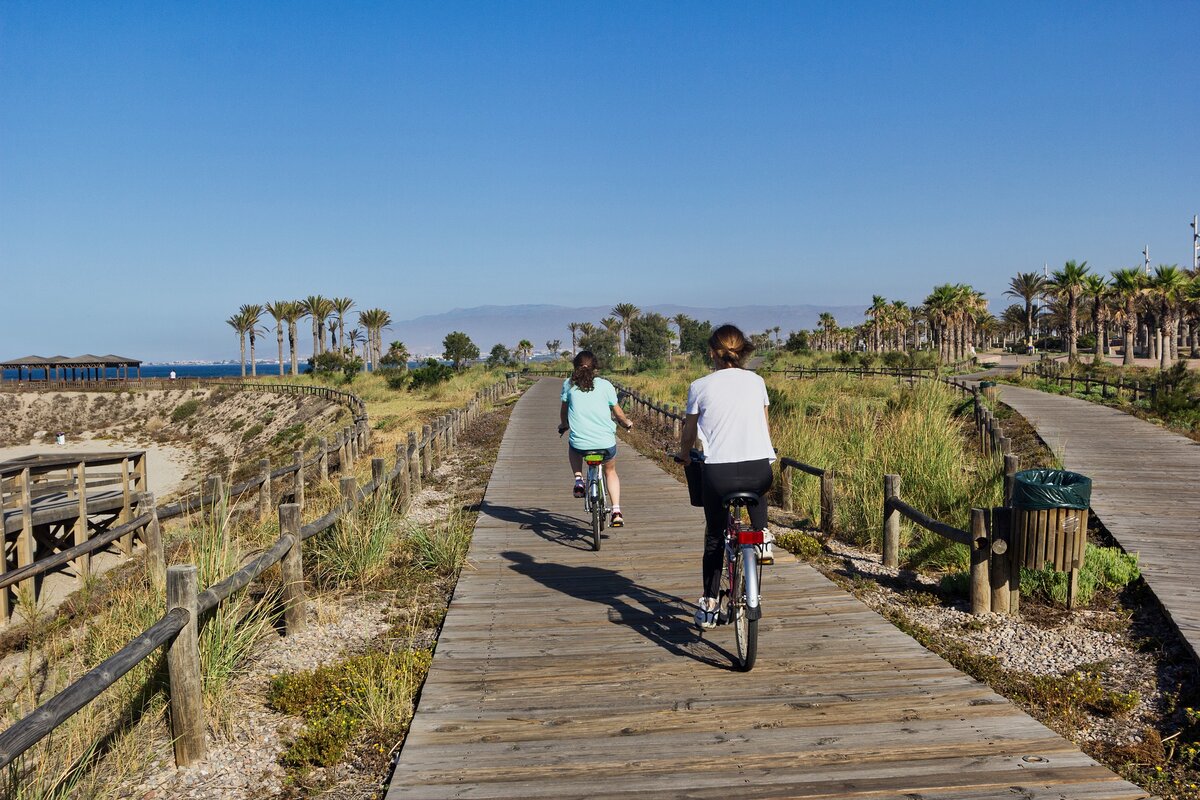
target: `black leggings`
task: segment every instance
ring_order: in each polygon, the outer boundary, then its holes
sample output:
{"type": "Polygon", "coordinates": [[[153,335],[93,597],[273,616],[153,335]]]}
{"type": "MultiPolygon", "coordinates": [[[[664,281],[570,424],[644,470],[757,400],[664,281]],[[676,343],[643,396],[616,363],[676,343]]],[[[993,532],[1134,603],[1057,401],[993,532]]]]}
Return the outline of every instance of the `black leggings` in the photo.
{"type": "Polygon", "coordinates": [[[767,525],[767,504],[762,497],[772,486],[773,474],[769,459],[751,461],[711,464],[705,464],[702,469],[703,502],[706,521],[705,543],[702,567],[703,593],[705,597],[718,597],[724,556],[724,546],[727,523],[727,516],[722,501],[724,496],[734,492],[751,492],[760,496],[760,503],[748,509],[751,522],[755,529],[765,529],[767,525]]]}

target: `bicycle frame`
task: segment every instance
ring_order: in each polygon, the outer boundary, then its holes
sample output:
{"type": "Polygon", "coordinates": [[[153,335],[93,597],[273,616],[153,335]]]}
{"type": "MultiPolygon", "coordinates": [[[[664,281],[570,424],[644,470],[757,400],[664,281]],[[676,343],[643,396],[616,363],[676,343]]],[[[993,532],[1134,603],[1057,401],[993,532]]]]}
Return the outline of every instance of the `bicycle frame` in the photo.
{"type": "Polygon", "coordinates": [[[590,512],[594,501],[598,499],[604,507],[606,488],[604,478],[603,461],[587,460],[587,475],[585,483],[585,509],[590,512]]]}

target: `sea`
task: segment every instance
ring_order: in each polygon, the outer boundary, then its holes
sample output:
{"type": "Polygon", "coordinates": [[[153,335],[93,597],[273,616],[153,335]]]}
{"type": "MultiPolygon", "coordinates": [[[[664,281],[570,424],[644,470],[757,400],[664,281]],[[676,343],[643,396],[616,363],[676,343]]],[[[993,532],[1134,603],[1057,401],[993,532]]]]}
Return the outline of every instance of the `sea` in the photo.
{"type": "MultiPolygon", "coordinates": [[[[173,370],[177,378],[200,378],[237,377],[241,375],[241,365],[236,363],[224,363],[202,364],[189,363],[175,364],[168,363],[158,364],[145,364],[141,366],[141,378],[169,378],[173,370]]],[[[279,376],[278,363],[258,363],[257,368],[258,377],[279,376]]],[[[3,369],[3,381],[17,380],[17,369],[3,369]]],[[[32,379],[38,380],[46,379],[41,370],[34,370],[32,379]]],[[[115,369],[108,369],[106,377],[114,379],[120,377],[115,369]]],[[[303,375],[307,370],[307,363],[300,363],[300,371],[303,375]]],[[[290,364],[285,364],[285,374],[291,374],[290,364]]],[[[419,366],[421,362],[411,361],[409,367],[419,366]]],[[[29,372],[23,372],[23,376],[26,380],[30,379],[29,372]]],[[[136,375],[136,371],[130,370],[131,377],[136,375]]]]}

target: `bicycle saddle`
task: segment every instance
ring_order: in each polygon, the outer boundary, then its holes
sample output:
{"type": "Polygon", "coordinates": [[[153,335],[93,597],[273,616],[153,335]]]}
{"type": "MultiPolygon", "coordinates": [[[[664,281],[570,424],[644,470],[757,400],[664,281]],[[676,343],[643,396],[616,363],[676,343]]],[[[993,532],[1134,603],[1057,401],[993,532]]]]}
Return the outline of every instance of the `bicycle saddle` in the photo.
{"type": "Polygon", "coordinates": [[[750,507],[757,506],[759,502],[759,498],[756,494],[747,492],[734,492],[724,496],[722,501],[723,505],[738,507],[750,507]]]}

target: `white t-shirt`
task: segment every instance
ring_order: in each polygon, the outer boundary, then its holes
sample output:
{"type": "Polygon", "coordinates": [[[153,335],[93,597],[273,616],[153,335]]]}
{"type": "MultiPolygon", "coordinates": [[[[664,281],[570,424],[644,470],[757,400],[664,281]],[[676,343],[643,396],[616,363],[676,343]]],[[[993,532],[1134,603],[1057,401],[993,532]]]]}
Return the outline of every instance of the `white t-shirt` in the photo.
{"type": "Polygon", "coordinates": [[[774,460],[775,456],[766,419],[765,409],[769,404],[765,383],[757,373],[735,368],[724,368],[716,371],[693,382],[689,388],[687,400],[687,414],[699,414],[699,435],[704,447],[706,463],[730,463],[765,459],[774,460]]]}

